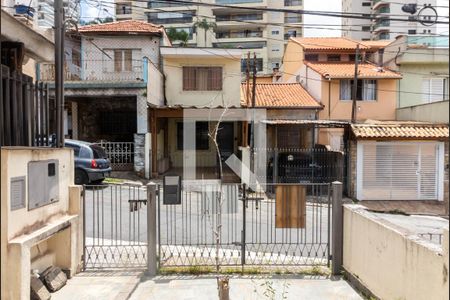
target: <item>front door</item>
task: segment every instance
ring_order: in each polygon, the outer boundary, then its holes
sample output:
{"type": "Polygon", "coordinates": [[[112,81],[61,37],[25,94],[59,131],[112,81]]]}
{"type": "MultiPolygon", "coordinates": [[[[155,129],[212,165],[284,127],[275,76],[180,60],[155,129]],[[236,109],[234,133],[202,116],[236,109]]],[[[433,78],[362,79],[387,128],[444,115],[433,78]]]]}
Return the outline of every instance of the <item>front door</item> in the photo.
{"type": "Polygon", "coordinates": [[[224,161],[230,157],[234,152],[234,123],[230,122],[224,122],[220,124],[219,130],[217,136],[217,140],[222,160],[223,161],[224,161]]]}

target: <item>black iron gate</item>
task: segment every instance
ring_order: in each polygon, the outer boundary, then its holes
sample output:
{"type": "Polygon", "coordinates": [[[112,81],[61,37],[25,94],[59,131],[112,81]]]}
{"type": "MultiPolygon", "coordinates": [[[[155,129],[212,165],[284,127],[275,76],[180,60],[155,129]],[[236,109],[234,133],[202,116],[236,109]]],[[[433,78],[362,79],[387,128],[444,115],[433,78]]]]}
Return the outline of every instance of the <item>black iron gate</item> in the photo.
{"type": "Polygon", "coordinates": [[[84,257],[84,269],[119,268],[145,268],[147,264],[147,186],[122,184],[124,185],[89,185],[83,187],[84,257]]]}
{"type": "Polygon", "coordinates": [[[210,266],[218,264],[222,266],[253,265],[282,266],[329,265],[330,260],[331,200],[330,194],[331,184],[263,184],[251,189],[241,184],[230,184],[204,183],[184,184],[181,205],[165,205],[161,196],[164,191],[159,187],[158,214],[158,250],[160,267],[179,266],[210,266]]]}

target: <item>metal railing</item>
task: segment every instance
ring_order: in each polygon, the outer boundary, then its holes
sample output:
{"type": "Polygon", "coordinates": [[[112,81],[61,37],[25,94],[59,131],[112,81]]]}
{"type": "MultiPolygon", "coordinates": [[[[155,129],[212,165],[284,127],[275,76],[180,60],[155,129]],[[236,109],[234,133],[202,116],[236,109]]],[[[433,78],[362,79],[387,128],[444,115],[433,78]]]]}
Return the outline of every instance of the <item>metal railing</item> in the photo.
{"type": "Polygon", "coordinates": [[[141,268],[147,267],[147,191],[145,186],[135,185],[94,185],[83,187],[83,220],[84,252],[83,259],[84,269],[141,268]]]}
{"type": "Polygon", "coordinates": [[[134,162],[135,152],[134,142],[115,142],[101,141],[96,144],[100,146],[104,149],[108,159],[110,160],[112,169],[115,170],[132,170],[134,166],[134,162]]]}
{"type": "Polygon", "coordinates": [[[2,92],[0,104],[0,144],[3,146],[51,146],[54,144],[57,131],[56,126],[56,109],[55,100],[49,97],[49,90],[47,85],[41,82],[33,82],[33,78],[15,71],[11,71],[7,66],[1,65],[1,82],[2,92]]]}
{"type": "Polygon", "coordinates": [[[419,233],[418,235],[422,238],[436,244],[442,245],[443,239],[443,234],[441,233],[419,233]]]}
{"type": "Polygon", "coordinates": [[[158,214],[158,230],[160,267],[185,266],[197,265],[210,266],[218,264],[222,266],[245,265],[278,266],[329,265],[330,260],[331,206],[330,199],[331,184],[293,184],[261,185],[255,190],[248,189],[245,185],[204,183],[197,181],[196,183],[184,185],[181,196],[181,205],[166,205],[163,201],[164,190],[159,187],[158,214]],[[217,225],[221,228],[219,237],[218,232],[217,225]]]}

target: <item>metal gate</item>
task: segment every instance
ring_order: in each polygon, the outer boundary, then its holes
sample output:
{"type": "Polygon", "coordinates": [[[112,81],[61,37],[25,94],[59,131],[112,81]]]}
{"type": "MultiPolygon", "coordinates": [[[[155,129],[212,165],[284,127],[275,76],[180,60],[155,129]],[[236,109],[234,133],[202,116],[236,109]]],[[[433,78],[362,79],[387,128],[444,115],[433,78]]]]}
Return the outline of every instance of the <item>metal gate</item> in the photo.
{"type": "Polygon", "coordinates": [[[160,267],[177,266],[210,266],[218,264],[222,266],[253,265],[281,266],[328,265],[330,261],[331,199],[330,194],[331,184],[268,184],[260,185],[252,190],[241,184],[203,184],[200,180],[198,184],[183,184],[181,205],[164,205],[162,196],[164,191],[159,187],[158,214],[158,253],[160,267]]]}
{"type": "Polygon", "coordinates": [[[143,268],[147,266],[147,190],[145,186],[137,185],[89,185],[83,187],[84,259],[84,269],[117,268],[143,268]]]}

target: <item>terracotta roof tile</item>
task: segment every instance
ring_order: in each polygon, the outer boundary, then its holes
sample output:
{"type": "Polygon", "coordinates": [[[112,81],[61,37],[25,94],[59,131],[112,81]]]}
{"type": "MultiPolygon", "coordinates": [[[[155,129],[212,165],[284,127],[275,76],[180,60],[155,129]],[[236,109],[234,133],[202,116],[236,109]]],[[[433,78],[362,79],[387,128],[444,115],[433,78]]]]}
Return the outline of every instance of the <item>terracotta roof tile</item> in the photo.
{"type": "MultiPolygon", "coordinates": [[[[353,78],[354,74],[355,64],[350,62],[315,62],[305,61],[306,65],[317,72],[323,76],[327,74],[333,78],[353,78]]],[[[400,79],[403,77],[398,73],[397,73],[385,68],[379,69],[376,65],[368,63],[360,63],[359,66],[359,79],[372,78],[385,78],[400,79]]]]}
{"type": "Polygon", "coordinates": [[[399,123],[375,124],[351,124],[352,131],[356,138],[361,139],[449,139],[449,129],[448,125],[440,124],[427,124],[419,123],[415,124],[410,122],[405,124],[399,123]]]}
{"type": "MultiPolygon", "coordinates": [[[[321,109],[322,105],[317,102],[299,83],[256,83],[256,107],[277,108],[310,108],[321,109]]],[[[241,83],[241,102],[242,106],[251,106],[251,94],[252,86],[250,83],[250,95],[247,100],[247,83],[241,83]]]]}
{"type": "Polygon", "coordinates": [[[361,49],[369,49],[370,47],[365,45],[361,42],[342,37],[320,38],[314,37],[316,38],[292,38],[290,39],[302,46],[306,50],[352,50],[356,49],[356,48],[359,43],[361,49]]]}
{"type": "Polygon", "coordinates": [[[160,34],[164,31],[164,27],[150,23],[142,21],[132,20],[124,20],[126,21],[121,21],[83,26],[79,28],[79,32],[84,33],[123,33],[130,34],[128,33],[137,34],[147,34],[151,35],[160,34]]]}

